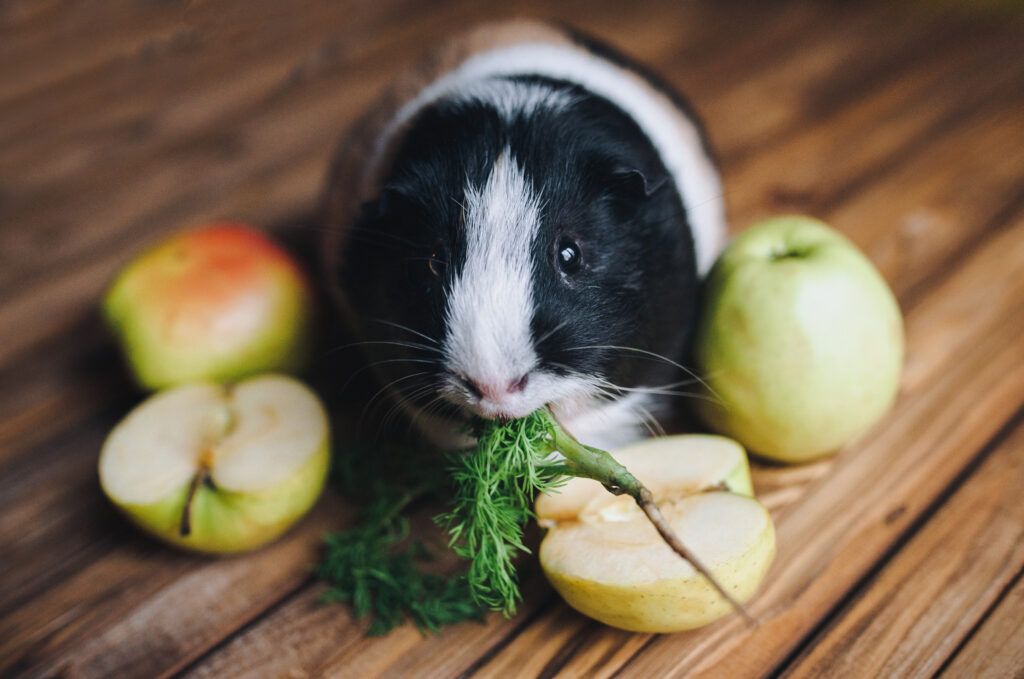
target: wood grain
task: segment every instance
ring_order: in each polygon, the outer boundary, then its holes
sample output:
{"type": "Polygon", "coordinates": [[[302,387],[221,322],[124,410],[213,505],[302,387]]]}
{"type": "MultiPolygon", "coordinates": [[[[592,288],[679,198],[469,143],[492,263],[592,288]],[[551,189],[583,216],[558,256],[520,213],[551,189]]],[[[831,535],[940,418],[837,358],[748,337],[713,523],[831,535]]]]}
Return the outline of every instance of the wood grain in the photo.
{"type": "Polygon", "coordinates": [[[857,598],[837,613],[837,623],[809,641],[808,650],[790,666],[783,677],[840,677],[871,676],[932,677],[1024,567],[1024,503],[1020,503],[1020,488],[1024,486],[1024,427],[1019,426],[989,454],[982,465],[880,572],[862,586],[857,598]]]}
{"type": "Polygon", "coordinates": [[[122,536],[108,547],[104,555],[0,620],[0,670],[38,678],[63,673],[73,676],[162,676],[181,668],[232,631],[309,580],[309,565],[316,560],[323,532],[341,527],[345,516],[334,494],[326,494],[315,511],[281,541],[252,555],[218,559],[181,555],[138,535],[122,536]]]}
{"type": "Polygon", "coordinates": [[[1001,678],[1019,678],[1024,676],[1024,646],[1020,642],[1024,629],[1024,580],[1019,573],[1013,586],[1002,598],[996,607],[953,659],[951,663],[943,669],[940,676],[954,678],[990,677],[994,679],[1001,678]]]}
{"type": "Polygon", "coordinates": [[[0,676],[680,676],[829,675],[856,668],[898,675],[916,668],[958,676],[1020,676],[1020,516],[1011,498],[1021,434],[999,439],[1024,402],[1022,322],[1024,132],[1017,113],[1024,105],[1024,26],[1018,19],[887,3],[711,3],[513,0],[499,5],[458,0],[433,3],[234,0],[177,2],[17,0],[0,7],[0,412],[0,676]],[[525,566],[521,614],[423,637],[410,627],[370,640],[342,607],[318,607],[320,588],[308,575],[322,531],[348,522],[350,511],[333,492],[286,540],[252,556],[216,561],[177,553],[138,535],[103,500],[94,478],[95,456],[106,432],[140,395],[128,383],[93,310],[110,275],[133,253],[185,224],[216,217],[250,220],[297,241],[315,234],[309,222],[333,140],[390,78],[445,33],[485,18],[539,16],[568,21],[621,47],[685,90],[704,115],[721,157],[733,230],[779,210],[808,212],[828,218],[868,253],[894,287],[908,316],[908,359],[899,406],[882,424],[835,459],[794,469],[756,465],[755,486],[779,523],[779,558],[754,608],[765,622],[751,633],[731,619],[692,634],[653,637],[610,630],[575,614],[558,601],[531,560],[525,566]]]}

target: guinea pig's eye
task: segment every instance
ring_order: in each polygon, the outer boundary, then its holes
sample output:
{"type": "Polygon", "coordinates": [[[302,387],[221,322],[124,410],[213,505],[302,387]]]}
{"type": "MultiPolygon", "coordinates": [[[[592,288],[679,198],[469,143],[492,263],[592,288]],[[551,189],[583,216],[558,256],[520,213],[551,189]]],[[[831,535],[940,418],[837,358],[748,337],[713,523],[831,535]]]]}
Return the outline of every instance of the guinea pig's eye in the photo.
{"type": "Polygon", "coordinates": [[[434,252],[427,259],[427,265],[429,270],[432,275],[439,278],[441,274],[443,263],[438,253],[434,252]]]}
{"type": "Polygon", "coordinates": [[[557,243],[556,254],[556,260],[559,267],[565,275],[572,275],[579,271],[582,265],[582,255],[579,243],[564,235],[557,243]]]}

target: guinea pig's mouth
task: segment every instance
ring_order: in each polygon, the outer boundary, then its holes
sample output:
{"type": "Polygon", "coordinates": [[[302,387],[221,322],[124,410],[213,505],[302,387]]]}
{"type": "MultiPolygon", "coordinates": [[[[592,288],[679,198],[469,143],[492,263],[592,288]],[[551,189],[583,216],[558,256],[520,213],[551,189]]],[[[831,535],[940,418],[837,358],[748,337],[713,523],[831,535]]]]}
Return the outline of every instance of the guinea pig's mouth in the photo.
{"type": "Polygon", "coordinates": [[[540,369],[533,369],[514,380],[486,381],[473,379],[453,373],[449,374],[440,391],[440,395],[467,413],[487,419],[509,420],[524,417],[551,403],[588,396],[592,391],[590,383],[583,379],[554,374],[540,369]]]}

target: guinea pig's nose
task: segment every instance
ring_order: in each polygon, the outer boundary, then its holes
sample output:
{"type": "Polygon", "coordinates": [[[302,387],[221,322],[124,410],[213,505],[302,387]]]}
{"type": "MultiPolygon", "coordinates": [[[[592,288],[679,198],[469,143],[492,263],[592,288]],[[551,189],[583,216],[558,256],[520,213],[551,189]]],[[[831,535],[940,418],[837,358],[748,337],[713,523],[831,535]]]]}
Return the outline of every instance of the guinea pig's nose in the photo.
{"type": "Polygon", "coordinates": [[[468,388],[477,398],[500,401],[508,395],[522,392],[525,388],[528,381],[528,373],[510,381],[497,380],[469,379],[465,381],[468,388]]]}
{"type": "Polygon", "coordinates": [[[525,388],[528,381],[528,374],[524,374],[519,378],[511,382],[507,390],[511,393],[517,393],[522,392],[525,388]]]}

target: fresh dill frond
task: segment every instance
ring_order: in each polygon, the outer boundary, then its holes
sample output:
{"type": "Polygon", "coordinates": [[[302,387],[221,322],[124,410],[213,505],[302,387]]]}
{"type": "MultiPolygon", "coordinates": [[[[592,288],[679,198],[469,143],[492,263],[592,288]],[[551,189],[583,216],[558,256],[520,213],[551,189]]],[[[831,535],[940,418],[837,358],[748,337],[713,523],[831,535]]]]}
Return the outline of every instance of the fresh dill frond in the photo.
{"type": "Polygon", "coordinates": [[[449,498],[451,485],[441,457],[414,453],[407,450],[352,441],[343,443],[344,453],[335,460],[332,481],[346,499],[360,507],[360,516],[352,527],[326,536],[324,553],[314,572],[330,585],[320,598],[322,602],[349,602],[354,618],[371,617],[367,635],[380,636],[409,620],[422,632],[438,632],[443,626],[469,620],[482,621],[486,611],[473,598],[464,573],[446,576],[423,569],[435,556],[424,543],[409,536],[409,524],[405,514],[412,503],[428,497],[449,498]]]}
{"type": "Polygon", "coordinates": [[[482,421],[476,424],[477,447],[453,458],[451,473],[456,489],[451,511],[436,517],[435,521],[449,532],[451,549],[470,562],[467,577],[470,593],[479,604],[510,616],[515,613],[516,602],[521,599],[513,559],[521,552],[530,552],[523,542],[524,525],[534,516],[532,505],[536,493],[551,492],[565,481],[558,468],[543,462],[552,451],[551,420],[545,409],[520,419],[506,422],[482,421]]]}
{"type": "Polygon", "coordinates": [[[409,539],[408,520],[400,514],[412,497],[408,494],[384,493],[367,506],[360,523],[352,528],[325,537],[326,551],[315,572],[331,584],[321,597],[322,602],[349,602],[357,619],[368,615],[372,618],[366,634],[379,637],[410,619],[421,632],[438,632],[442,626],[469,620],[482,620],[485,612],[472,596],[465,574],[448,577],[423,570],[422,564],[434,557],[422,541],[409,539]]]}

